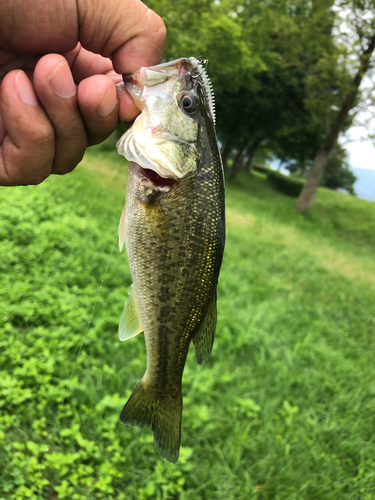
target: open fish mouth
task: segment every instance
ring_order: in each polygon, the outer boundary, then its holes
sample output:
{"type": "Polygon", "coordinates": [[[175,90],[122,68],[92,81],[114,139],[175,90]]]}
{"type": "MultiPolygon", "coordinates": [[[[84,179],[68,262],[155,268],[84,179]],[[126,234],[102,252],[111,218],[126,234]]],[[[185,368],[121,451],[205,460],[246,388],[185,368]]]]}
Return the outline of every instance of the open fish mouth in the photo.
{"type": "Polygon", "coordinates": [[[140,167],[142,175],[143,175],[149,179],[156,187],[168,187],[174,185],[177,181],[178,180],[168,177],[163,177],[158,174],[155,170],[140,167]]]}

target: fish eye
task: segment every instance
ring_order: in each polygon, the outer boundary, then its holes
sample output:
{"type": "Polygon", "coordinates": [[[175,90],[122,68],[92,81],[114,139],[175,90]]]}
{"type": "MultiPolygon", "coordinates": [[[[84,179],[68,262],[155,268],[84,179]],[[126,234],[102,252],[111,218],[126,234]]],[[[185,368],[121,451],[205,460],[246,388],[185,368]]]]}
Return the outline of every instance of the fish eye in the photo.
{"type": "Polygon", "coordinates": [[[193,113],[197,108],[197,101],[194,95],[192,94],[183,94],[180,100],[180,104],[184,111],[185,111],[189,113],[193,113]]]}

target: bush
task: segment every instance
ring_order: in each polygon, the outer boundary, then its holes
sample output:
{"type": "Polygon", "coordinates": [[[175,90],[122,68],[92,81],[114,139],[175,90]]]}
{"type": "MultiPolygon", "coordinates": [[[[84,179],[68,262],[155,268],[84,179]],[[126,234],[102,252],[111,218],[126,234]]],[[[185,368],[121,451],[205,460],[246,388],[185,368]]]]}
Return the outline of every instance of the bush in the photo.
{"type": "Polygon", "coordinates": [[[267,176],[269,181],[274,188],[281,192],[293,197],[298,197],[300,194],[304,185],[304,181],[289,177],[286,176],[276,171],[270,171],[267,176]]]}
{"type": "Polygon", "coordinates": [[[272,170],[268,167],[259,165],[255,165],[251,168],[255,171],[267,174],[272,170]]]}

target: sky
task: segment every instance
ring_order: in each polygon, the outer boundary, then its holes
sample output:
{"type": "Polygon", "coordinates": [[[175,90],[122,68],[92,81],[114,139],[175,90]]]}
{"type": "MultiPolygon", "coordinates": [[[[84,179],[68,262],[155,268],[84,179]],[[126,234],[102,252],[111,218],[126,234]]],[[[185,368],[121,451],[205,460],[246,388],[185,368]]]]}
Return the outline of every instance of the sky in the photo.
{"type": "Polygon", "coordinates": [[[369,139],[360,141],[361,137],[366,137],[366,131],[364,127],[351,127],[347,133],[345,139],[341,141],[346,149],[349,153],[349,165],[353,167],[375,169],[375,150],[374,143],[369,139]]]}

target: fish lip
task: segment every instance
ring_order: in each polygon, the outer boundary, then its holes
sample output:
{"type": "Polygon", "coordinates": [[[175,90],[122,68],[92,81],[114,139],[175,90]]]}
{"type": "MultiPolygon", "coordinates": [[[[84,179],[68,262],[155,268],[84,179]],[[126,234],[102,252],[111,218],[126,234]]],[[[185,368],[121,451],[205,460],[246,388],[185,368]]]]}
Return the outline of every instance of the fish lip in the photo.
{"type": "Polygon", "coordinates": [[[141,98],[144,86],[141,82],[138,77],[139,72],[123,75],[123,80],[125,88],[133,100],[136,106],[142,111],[145,106],[143,102],[141,98]]]}
{"type": "Polygon", "coordinates": [[[141,96],[140,95],[144,86],[153,86],[164,82],[172,78],[177,78],[184,74],[190,74],[192,67],[194,58],[181,58],[174,61],[147,67],[142,67],[137,71],[133,73],[127,73],[122,75],[123,81],[126,88],[131,95],[141,96]]]}

